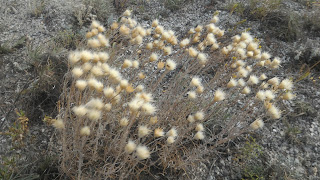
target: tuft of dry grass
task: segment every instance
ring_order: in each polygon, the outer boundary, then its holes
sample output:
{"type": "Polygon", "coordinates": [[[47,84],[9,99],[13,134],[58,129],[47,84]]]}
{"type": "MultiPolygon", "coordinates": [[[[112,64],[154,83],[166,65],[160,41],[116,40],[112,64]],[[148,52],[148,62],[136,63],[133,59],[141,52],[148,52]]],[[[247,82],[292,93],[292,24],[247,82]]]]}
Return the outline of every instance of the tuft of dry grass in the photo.
{"type": "Polygon", "coordinates": [[[88,46],[69,53],[70,70],[65,76],[63,92],[58,109],[57,126],[61,147],[61,169],[69,177],[75,179],[96,179],[109,178],[120,179],[132,177],[138,178],[142,174],[160,174],[169,171],[185,171],[217,147],[245,133],[262,128],[264,123],[286,114],[282,107],[285,94],[292,92],[292,83],[289,79],[283,80],[272,76],[280,66],[281,60],[262,50],[258,42],[247,32],[231,37],[225,37],[224,30],[218,27],[219,18],[217,12],[208,24],[192,28],[180,41],[174,31],[165,28],[155,19],[148,30],[131,18],[131,11],[126,10],[118,23],[114,22],[111,26],[106,28],[96,21],[92,22],[91,29],[86,35],[88,46]]]}

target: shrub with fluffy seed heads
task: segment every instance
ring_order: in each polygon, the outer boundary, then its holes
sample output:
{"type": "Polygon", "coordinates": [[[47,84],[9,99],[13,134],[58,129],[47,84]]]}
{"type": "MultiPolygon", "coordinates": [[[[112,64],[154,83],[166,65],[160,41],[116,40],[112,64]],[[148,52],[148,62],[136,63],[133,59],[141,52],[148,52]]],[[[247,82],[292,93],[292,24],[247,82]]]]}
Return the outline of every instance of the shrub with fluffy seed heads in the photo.
{"type": "Polygon", "coordinates": [[[239,77],[247,77],[249,73],[246,69],[242,68],[240,68],[238,72],[239,77]]]}
{"type": "Polygon", "coordinates": [[[80,53],[76,51],[77,52],[71,52],[68,57],[69,61],[71,64],[72,65],[73,65],[80,61],[81,57],[80,53]]]}
{"type": "Polygon", "coordinates": [[[127,68],[132,66],[132,61],[127,59],[125,59],[123,64],[122,67],[123,68],[127,68]]]}
{"type": "Polygon", "coordinates": [[[104,107],[106,111],[110,111],[112,108],[112,104],[108,103],[107,104],[106,103],[104,107]]]}
{"type": "Polygon", "coordinates": [[[180,42],[180,47],[182,47],[182,48],[186,46],[190,43],[190,39],[185,39],[180,42]]]}
{"type": "Polygon", "coordinates": [[[87,43],[89,47],[94,48],[99,48],[101,45],[100,41],[97,39],[89,39],[87,43]]]}
{"type": "Polygon", "coordinates": [[[246,81],[245,83],[244,78],[243,80],[242,78],[238,80],[238,85],[244,87],[246,85],[246,81]]]}
{"type": "Polygon", "coordinates": [[[129,35],[130,33],[130,28],[126,27],[128,26],[122,25],[119,30],[122,35],[129,35]]]}
{"type": "Polygon", "coordinates": [[[200,94],[204,92],[204,87],[200,85],[200,86],[197,87],[196,91],[199,95],[200,94]]]}
{"type": "Polygon", "coordinates": [[[206,64],[207,60],[207,56],[203,53],[199,53],[197,57],[198,60],[199,58],[199,63],[203,65],[206,64]]]}
{"type": "Polygon", "coordinates": [[[146,159],[150,157],[150,152],[146,146],[143,146],[139,145],[136,149],[136,154],[138,158],[142,160],[146,159]]]}
{"type": "Polygon", "coordinates": [[[127,17],[131,16],[131,11],[130,10],[126,10],[123,14],[123,16],[127,16],[127,17]]]}

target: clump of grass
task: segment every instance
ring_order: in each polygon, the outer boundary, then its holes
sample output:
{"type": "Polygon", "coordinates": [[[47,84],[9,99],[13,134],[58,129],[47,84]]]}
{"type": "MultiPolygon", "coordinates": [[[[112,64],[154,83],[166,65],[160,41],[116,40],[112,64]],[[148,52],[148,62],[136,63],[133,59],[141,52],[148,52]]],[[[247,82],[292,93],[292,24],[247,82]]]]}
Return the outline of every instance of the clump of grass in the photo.
{"type": "Polygon", "coordinates": [[[133,175],[137,177],[142,173],[161,173],[169,169],[177,171],[189,168],[212,150],[244,133],[262,128],[265,122],[281,118],[283,111],[279,108],[284,100],[283,95],[293,90],[292,82],[275,77],[267,77],[269,71],[275,72],[281,64],[281,60],[262,50],[249,32],[231,37],[224,37],[224,30],[218,27],[219,17],[216,13],[207,25],[199,25],[192,29],[180,41],[174,31],[164,28],[158,20],[154,20],[149,29],[144,28],[135,20],[131,18],[131,11],[126,10],[119,22],[115,22],[108,28],[103,27],[98,21],[92,21],[91,30],[86,34],[87,48],[70,52],[69,57],[70,72],[66,76],[60,107],[59,120],[55,126],[59,131],[62,148],[62,170],[68,177],[81,179],[104,178],[127,178],[133,175]],[[219,125],[223,129],[210,131],[212,124],[219,125]],[[203,74],[214,69],[214,77],[208,77],[203,74]],[[150,172],[151,168],[158,172],[150,172]]]}

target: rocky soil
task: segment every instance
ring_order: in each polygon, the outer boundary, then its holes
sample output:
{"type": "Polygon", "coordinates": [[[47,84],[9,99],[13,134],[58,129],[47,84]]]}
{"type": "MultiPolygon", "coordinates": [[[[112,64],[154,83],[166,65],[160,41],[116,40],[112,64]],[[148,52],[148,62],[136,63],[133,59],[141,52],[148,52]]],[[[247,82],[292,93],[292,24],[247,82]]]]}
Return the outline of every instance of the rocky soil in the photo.
{"type": "MultiPolygon", "coordinates": [[[[269,121],[263,129],[249,135],[239,138],[213,153],[204,163],[199,165],[197,169],[190,170],[193,179],[239,179],[243,178],[286,179],[320,179],[320,112],[320,64],[313,67],[320,59],[320,4],[315,1],[291,0],[282,0],[280,5],[260,14],[255,13],[259,10],[250,8],[250,3],[246,1],[241,5],[235,6],[235,1],[210,0],[190,1],[174,5],[154,0],[146,1],[135,0],[125,5],[132,9],[134,16],[142,25],[146,26],[155,18],[159,19],[162,25],[175,31],[179,34],[184,34],[190,28],[208,21],[216,10],[220,12],[220,26],[226,30],[226,35],[232,35],[250,28],[251,34],[260,40],[263,49],[282,59],[283,63],[279,76],[289,76],[295,79],[301,79],[295,83],[295,92],[297,96],[293,102],[286,104],[286,117],[277,121],[269,121]],[[302,76],[310,70],[309,76],[302,76]]],[[[29,118],[29,130],[32,143],[24,148],[12,151],[12,143],[9,137],[4,135],[0,136],[1,145],[0,152],[2,162],[11,155],[17,154],[31,166],[29,173],[39,174],[39,167],[35,165],[45,161],[51,151],[50,140],[54,134],[53,128],[46,125],[42,120],[46,116],[54,116],[57,111],[56,103],[59,99],[60,87],[66,67],[64,62],[66,61],[65,55],[68,50],[76,48],[75,42],[82,43],[81,39],[91,18],[99,13],[97,7],[89,8],[80,4],[80,0],[55,0],[51,1],[41,0],[0,0],[0,79],[0,124],[1,132],[6,132],[17,118],[15,110],[24,110],[29,118]]],[[[105,5],[105,16],[101,19],[106,25],[116,18],[124,8],[118,6],[114,7],[111,3],[105,5]]],[[[40,178],[60,177],[56,175],[43,176],[43,171],[40,178]]],[[[48,170],[47,174],[57,173],[56,168],[48,170]]],[[[176,179],[175,175],[168,175],[167,179],[176,179]]],[[[180,179],[191,177],[181,174],[180,179]]]]}

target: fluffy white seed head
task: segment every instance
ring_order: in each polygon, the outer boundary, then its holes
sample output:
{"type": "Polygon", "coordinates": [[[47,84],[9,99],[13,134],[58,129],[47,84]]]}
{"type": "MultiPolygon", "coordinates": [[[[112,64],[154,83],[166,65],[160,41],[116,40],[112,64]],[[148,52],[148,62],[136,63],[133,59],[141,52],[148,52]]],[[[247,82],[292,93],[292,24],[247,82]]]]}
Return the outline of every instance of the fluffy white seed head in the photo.
{"type": "Polygon", "coordinates": [[[189,115],[187,118],[187,120],[191,123],[195,122],[195,119],[193,115],[189,115]]]}
{"type": "Polygon", "coordinates": [[[228,88],[231,88],[237,86],[237,81],[235,79],[231,78],[227,85],[228,88]]]}
{"type": "Polygon", "coordinates": [[[100,76],[104,75],[103,69],[99,66],[95,65],[97,66],[93,66],[90,71],[94,76],[100,76]]]}
{"type": "Polygon", "coordinates": [[[132,61],[128,59],[125,59],[123,63],[122,68],[128,68],[132,66],[132,61]]]}
{"type": "Polygon", "coordinates": [[[81,91],[82,91],[86,88],[87,84],[86,80],[77,80],[75,84],[76,87],[81,91]]]}
{"type": "Polygon", "coordinates": [[[173,144],[175,142],[175,138],[173,136],[169,136],[167,139],[167,143],[169,144],[173,144]]]}
{"type": "Polygon", "coordinates": [[[203,53],[199,53],[197,57],[197,59],[198,59],[200,64],[203,65],[205,65],[207,61],[207,55],[203,53]]]}
{"type": "Polygon", "coordinates": [[[267,77],[264,73],[260,75],[259,80],[263,81],[263,80],[267,79],[267,77]]]}
{"type": "Polygon", "coordinates": [[[203,131],[204,129],[203,124],[199,123],[196,125],[196,126],[195,130],[198,131],[203,131]]]}
{"type": "Polygon", "coordinates": [[[139,125],[138,132],[138,136],[141,138],[149,134],[150,133],[150,129],[146,126],[141,125],[140,127],[139,125]]]}
{"type": "Polygon", "coordinates": [[[164,131],[160,128],[156,128],[154,131],[154,137],[160,137],[164,136],[164,131]]]}
{"type": "Polygon", "coordinates": [[[141,107],[142,111],[148,115],[153,115],[156,111],[156,107],[150,103],[144,103],[141,107]]]}
{"type": "Polygon", "coordinates": [[[130,111],[135,112],[136,112],[140,109],[143,104],[143,101],[142,100],[138,98],[136,98],[132,99],[128,104],[128,108],[129,106],[130,111]]]}
{"type": "Polygon", "coordinates": [[[281,116],[281,111],[276,107],[272,105],[268,108],[268,114],[269,114],[271,118],[275,119],[279,119],[281,116]]]}
{"type": "Polygon", "coordinates": [[[170,136],[173,137],[177,137],[178,134],[176,129],[174,127],[172,128],[168,131],[166,135],[170,137],[170,136]]]}
{"type": "Polygon", "coordinates": [[[88,81],[88,86],[98,91],[102,91],[103,89],[103,83],[99,81],[94,78],[90,78],[88,81]]]}
{"type": "Polygon", "coordinates": [[[290,93],[292,92],[288,92],[286,93],[281,97],[285,100],[291,100],[295,97],[294,94],[290,93]]]}
{"type": "Polygon", "coordinates": [[[73,52],[71,52],[68,57],[69,61],[71,64],[72,65],[73,65],[80,61],[81,57],[79,52],[77,51],[73,52]]]}
{"type": "Polygon", "coordinates": [[[126,153],[131,154],[134,150],[135,152],[136,146],[137,145],[133,142],[135,141],[129,140],[125,147],[125,149],[126,153]]]}
{"type": "Polygon", "coordinates": [[[72,108],[72,109],[76,116],[81,117],[82,117],[87,114],[88,110],[84,105],[79,105],[81,106],[76,106],[72,108]]]}
{"type": "Polygon", "coordinates": [[[275,98],[275,93],[274,95],[273,91],[269,90],[266,90],[265,93],[266,100],[271,100],[275,98]]]}
{"type": "Polygon", "coordinates": [[[277,57],[275,57],[273,61],[272,61],[270,65],[272,69],[273,68],[274,69],[279,68],[280,64],[281,64],[281,60],[277,57]]]}
{"type": "Polygon", "coordinates": [[[135,60],[132,62],[132,67],[138,69],[139,67],[139,63],[140,65],[139,61],[135,60]]]}
{"type": "Polygon", "coordinates": [[[195,87],[201,86],[201,79],[198,77],[193,77],[190,83],[190,86],[195,87]]]}
{"type": "Polygon", "coordinates": [[[245,68],[240,68],[238,72],[239,77],[247,77],[249,73],[245,68]]]}
{"type": "Polygon", "coordinates": [[[98,39],[94,38],[95,39],[89,39],[87,43],[89,47],[94,48],[99,48],[101,45],[100,41],[98,39]]]}
{"type": "Polygon", "coordinates": [[[199,111],[194,114],[194,119],[198,121],[202,121],[203,120],[205,115],[203,111],[199,111]]]}
{"type": "Polygon", "coordinates": [[[90,71],[93,66],[92,65],[90,62],[87,62],[83,64],[82,67],[83,72],[87,72],[90,71]]]}
{"type": "Polygon", "coordinates": [[[83,51],[81,51],[80,54],[81,59],[84,63],[90,61],[92,58],[93,60],[93,53],[89,51],[85,50],[83,51]]]}
{"type": "Polygon", "coordinates": [[[186,39],[188,38],[184,39],[180,42],[180,47],[182,47],[182,48],[186,46],[190,43],[190,39],[186,39]]]}
{"type": "Polygon", "coordinates": [[[121,118],[119,122],[120,126],[125,127],[129,124],[129,120],[126,118],[121,118]]]}
{"type": "Polygon", "coordinates": [[[256,95],[256,98],[262,101],[264,101],[266,98],[265,91],[261,90],[259,90],[256,95]]]}
{"type": "Polygon", "coordinates": [[[199,131],[195,134],[194,139],[199,140],[205,139],[203,138],[205,137],[203,131],[199,131]]]}
{"type": "Polygon", "coordinates": [[[196,57],[198,55],[198,51],[192,47],[189,47],[188,50],[189,55],[192,57],[196,57]]]}
{"type": "Polygon", "coordinates": [[[138,158],[142,160],[145,159],[149,158],[150,156],[150,152],[146,146],[142,146],[140,144],[136,149],[136,154],[138,158]]]}
{"type": "Polygon", "coordinates": [[[110,69],[109,74],[110,79],[115,82],[120,82],[121,80],[121,75],[119,71],[115,69],[111,68],[113,69],[110,69]]]}
{"type": "Polygon", "coordinates": [[[268,80],[267,83],[273,85],[274,86],[278,86],[280,82],[279,78],[278,77],[274,77],[274,78],[268,80]]]}
{"type": "Polygon", "coordinates": [[[74,69],[73,67],[72,73],[74,77],[78,78],[83,75],[84,72],[83,71],[81,67],[75,67],[74,69]]]}
{"type": "Polygon", "coordinates": [[[154,21],[153,19],[152,26],[153,27],[157,27],[159,24],[159,22],[156,18],[154,21]]]}
{"type": "Polygon", "coordinates": [[[257,119],[253,122],[250,124],[250,128],[254,130],[256,130],[262,128],[264,125],[264,123],[262,119],[259,118],[257,119]]]}
{"type": "Polygon", "coordinates": [[[129,84],[128,80],[127,80],[124,79],[120,81],[120,88],[122,89],[126,89],[129,85],[129,84]]]}
{"type": "Polygon", "coordinates": [[[156,53],[152,53],[149,58],[149,61],[152,62],[159,60],[158,59],[158,55],[156,53]]]}
{"type": "Polygon", "coordinates": [[[246,84],[247,83],[243,80],[245,79],[240,78],[238,81],[238,85],[244,87],[246,84]]]}
{"type": "Polygon", "coordinates": [[[285,80],[282,80],[278,87],[280,89],[292,90],[293,86],[293,85],[292,81],[288,79],[283,79],[285,80]]]}
{"type": "Polygon", "coordinates": [[[251,85],[255,85],[259,83],[259,78],[258,77],[254,75],[250,75],[249,79],[248,80],[248,84],[251,85]]]}
{"type": "Polygon", "coordinates": [[[261,60],[267,60],[271,58],[271,55],[267,52],[263,52],[261,55],[261,60]]]}
{"type": "Polygon", "coordinates": [[[104,106],[104,104],[101,99],[98,98],[94,98],[90,100],[86,105],[87,107],[96,109],[101,110],[104,106]]]}
{"type": "Polygon", "coordinates": [[[108,103],[107,104],[106,103],[104,107],[106,111],[110,111],[112,108],[112,104],[108,103]]]}
{"type": "Polygon", "coordinates": [[[92,109],[88,111],[87,116],[90,120],[94,121],[98,121],[101,117],[102,113],[101,115],[101,111],[92,109]]]}
{"type": "Polygon", "coordinates": [[[127,17],[131,16],[131,11],[127,9],[123,14],[123,16],[127,16],[127,17]]]}
{"type": "Polygon", "coordinates": [[[221,89],[220,89],[216,90],[216,91],[214,95],[214,102],[218,102],[224,100],[226,95],[221,89]]]}
{"type": "Polygon", "coordinates": [[[108,98],[113,98],[115,96],[115,92],[113,88],[111,87],[107,87],[103,89],[105,90],[103,91],[105,96],[108,98]]]}
{"type": "Polygon", "coordinates": [[[204,91],[204,87],[201,85],[197,87],[196,91],[198,94],[202,94],[204,91]]]}
{"type": "Polygon", "coordinates": [[[54,121],[52,125],[57,129],[64,129],[65,127],[65,125],[62,119],[58,119],[54,121]]]}
{"type": "Polygon", "coordinates": [[[155,125],[158,121],[157,116],[153,116],[155,117],[151,117],[149,121],[150,126],[151,125],[155,125]]]}
{"type": "Polygon", "coordinates": [[[251,91],[250,87],[246,86],[241,92],[241,93],[246,95],[250,93],[251,91]]]}
{"type": "Polygon", "coordinates": [[[189,91],[188,94],[188,98],[191,99],[195,99],[197,96],[195,91],[189,91]]]}
{"type": "Polygon", "coordinates": [[[80,135],[83,136],[89,136],[91,131],[90,132],[90,128],[87,126],[83,127],[82,127],[80,131],[80,135]]]}
{"type": "Polygon", "coordinates": [[[166,69],[171,71],[175,69],[176,68],[176,64],[173,60],[169,59],[166,61],[166,69]]]}

